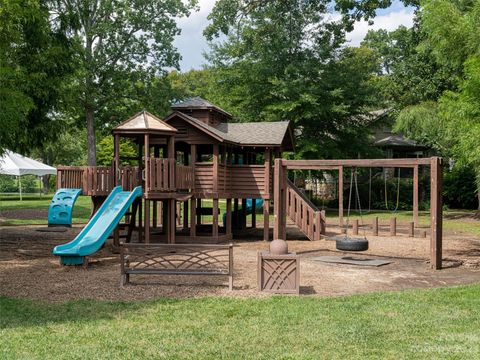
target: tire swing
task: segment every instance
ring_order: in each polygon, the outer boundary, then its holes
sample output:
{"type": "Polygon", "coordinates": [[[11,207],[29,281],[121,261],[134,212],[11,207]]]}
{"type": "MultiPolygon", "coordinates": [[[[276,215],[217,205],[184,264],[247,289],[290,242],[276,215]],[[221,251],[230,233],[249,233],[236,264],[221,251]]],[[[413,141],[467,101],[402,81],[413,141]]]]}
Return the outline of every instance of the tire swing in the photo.
{"type": "Polygon", "coordinates": [[[351,174],[349,196],[348,206],[347,219],[345,227],[345,236],[340,238],[336,238],[336,249],[344,251],[364,251],[368,250],[368,241],[365,234],[365,230],[362,213],[360,198],[358,189],[357,174],[356,168],[352,168],[351,174]],[[352,194],[353,186],[355,186],[355,191],[361,220],[361,224],[364,234],[363,238],[357,237],[348,237],[349,222],[351,207],[352,194]]]}

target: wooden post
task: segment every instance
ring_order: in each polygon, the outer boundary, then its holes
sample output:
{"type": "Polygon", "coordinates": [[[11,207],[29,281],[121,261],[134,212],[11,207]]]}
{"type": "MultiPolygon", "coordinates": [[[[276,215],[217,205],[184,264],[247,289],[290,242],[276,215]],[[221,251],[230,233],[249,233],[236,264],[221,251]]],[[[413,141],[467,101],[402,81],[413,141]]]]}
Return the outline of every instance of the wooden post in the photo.
{"type": "Polygon", "coordinates": [[[353,235],[358,235],[358,231],[359,223],[358,219],[354,219],[353,221],[352,230],[353,235]]]}
{"type": "Polygon", "coordinates": [[[144,228],[145,243],[150,243],[150,200],[144,200],[145,209],[144,228]]]}
{"type": "Polygon", "coordinates": [[[219,213],[218,209],[219,201],[218,199],[213,199],[213,213],[212,232],[212,237],[217,237],[218,239],[218,217],[219,213]]]}
{"type": "MultiPolygon", "coordinates": [[[[150,141],[149,134],[145,134],[144,139],[144,165],[145,185],[144,190],[147,195],[150,191],[150,166],[149,168],[150,160],[150,141]]],[[[145,215],[144,222],[144,233],[145,243],[150,243],[150,200],[144,200],[144,211],[145,215]]]]}
{"type": "Polygon", "coordinates": [[[193,239],[196,235],[196,222],[197,218],[196,213],[196,199],[194,198],[191,199],[190,216],[190,237],[193,239]]]}
{"type": "Polygon", "coordinates": [[[239,220],[239,203],[238,198],[234,198],[233,211],[235,215],[235,220],[236,228],[238,228],[239,220]]]}
{"type": "Polygon", "coordinates": [[[201,225],[202,221],[201,214],[201,210],[202,206],[201,199],[197,199],[197,224],[201,225]]]}
{"type": "Polygon", "coordinates": [[[284,225],[286,220],[285,217],[285,195],[284,186],[286,173],[285,168],[282,164],[282,159],[275,159],[274,178],[274,239],[281,239],[286,240],[286,229],[284,225]]]}
{"type": "Polygon", "coordinates": [[[264,225],[263,235],[264,241],[269,241],[269,215],[270,201],[269,199],[265,199],[263,202],[263,212],[264,222],[263,227],[264,225]]]}
{"type": "Polygon", "coordinates": [[[219,160],[219,145],[214,143],[213,148],[213,166],[212,164],[213,170],[213,192],[216,193],[218,192],[218,180],[219,160]]]}
{"type": "Polygon", "coordinates": [[[410,237],[414,237],[414,231],[415,227],[414,222],[410,222],[409,225],[409,232],[408,236],[410,237]]]}
{"type": "Polygon", "coordinates": [[[170,199],[169,202],[169,207],[170,211],[169,218],[169,224],[170,222],[169,230],[168,243],[174,244],[175,243],[176,223],[176,200],[174,199],[170,199]]]}
{"type": "Polygon", "coordinates": [[[119,143],[120,139],[118,134],[115,134],[114,137],[114,172],[113,176],[114,180],[114,185],[119,185],[120,183],[120,173],[119,175],[120,167],[120,156],[119,151],[120,153],[119,147],[119,143]]]}
{"type": "Polygon", "coordinates": [[[343,176],[344,178],[343,170],[343,166],[339,166],[338,171],[339,171],[338,192],[339,204],[338,202],[339,208],[339,226],[343,226],[344,223],[343,218],[343,201],[344,203],[343,195],[344,187],[343,176]]]}
{"type": "Polygon", "coordinates": [[[421,236],[422,238],[426,238],[427,237],[427,233],[424,229],[422,232],[421,230],[421,236]]]}
{"type": "Polygon", "coordinates": [[[187,200],[183,202],[183,228],[185,232],[188,228],[189,223],[188,218],[189,208],[189,204],[188,200],[187,200]]]}
{"type": "Polygon", "coordinates": [[[242,227],[242,230],[246,228],[247,213],[246,209],[247,205],[247,199],[242,198],[241,216],[242,221],[245,221],[245,228],[242,227]]]}
{"type": "Polygon", "coordinates": [[[226,223],[225,225],[226,229],[226,233],[227,235],[232,234],[232,199],[230,198],[228,199],[226,199],[226,223]]]}
{"type": "Polygon", "coordinates": [[[252,201],[252,215],[251,213],[252,220],[251,218],[252,224],[252,228],[256,228],[256,199],[253,198],[252,201]]]}
{"type": "Polygon", "coordinates": [[[325,210],[321,210],[320,215],[321,213],[321,219],[320,217],[321,223],[321,232],[320,230],[321,235],[325,235],[326,233],[326,212],[325,210]]]}
{"type": "Polygon", "coordinates": [[[372,230],[373,236],[378,236],[378,225],[379,221],[378,217],[376,217],[373,219],[372,230]]]}
{"type": "Polygon", "coordinates": [[[390,219],[390,236],[396,236],[396,217],[394,217],[390,219]]]}
{"type": "Polygon", "coordinates": [[[430,259],[431,267],[438,270],[442,268],[442,216],[443,218],[442,207],[442,159],[438,157],[432,157],[431,160],[431,175],[430,173],[431,181],[430,216],[431,220],[431,228],[430,259]]]}
{"type": "Polygon", "coordinates": [[[414,226],[418,227],[419,225],[419,208],[418,210],[419,204],[419,165],[415,165],[417,166],[414,166],[413,187],[413,216],[414,226]]]}

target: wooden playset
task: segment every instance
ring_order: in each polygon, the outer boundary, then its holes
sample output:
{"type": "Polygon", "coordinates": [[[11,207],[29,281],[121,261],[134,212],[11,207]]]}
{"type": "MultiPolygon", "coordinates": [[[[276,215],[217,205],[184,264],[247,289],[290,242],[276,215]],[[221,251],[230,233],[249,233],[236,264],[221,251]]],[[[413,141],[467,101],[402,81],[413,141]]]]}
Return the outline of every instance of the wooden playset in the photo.
{"type": "MultiPolygon", "coordinates": [[[[272,122],[231,123],[231,114],[202,99],[194,98],[171,107],[173,112],[163,121],[144,110],[112,129],[114,139],[114,159],[110,167],[58,167],[57,188],[79,188],[84,195],[92,196],[95,212],[117,185],[126,192],[141,188],[141,196],[134,199],[125,215],[126,223],[114,229],[114,244],[130,243],[134,232],[138,233],[137,242],[142,244],[163,243],[172,245],[177,243],[198,244],[227,242],[233,239],[234,232],[246,230],[247,216],[251,216],[251,226],[256,227],[257,205],[263,206],[263,238],[269,241],[269,224],[270,206],[274,198],[274,239],[286,239],[286,220],[288,216],[310,240],[318,240],[326,235],[325,213],[317,208],[287,177],[288,170],[338,170],[339,226],[344,225],[344,168],[413,168],[413,219],[408,233],[413,234],[418,223],[419,167],[429,165],[431,178],[431,262],[432,268],[441,269],[442,217],[441,192],[441,158],[327,160],[282,160],[282,152],[294,150],[294,135],[289,121],[272,122]],[[137,146],[137,156],[124,159],[120,153],[121,138],[127,138],[137,146]],[[226,210],[222,217],[219,205],[221,199],[225,200],[226,210]],[[126,159],[135,165],[123,165],[126,159]],[[208,215],[208,221],[201,220],[208,215]]],[[[122,261],[124,279],[136,271],[122,261]]],[[[353,235],[358,235],[359,222],[354,220],[352,226],[353,235]]],[[[371,226],[373,234],[378,234],[378,218],[371,226]]],[[[393,237],[396,233],[396,224],[393,220],[390,227],[393,237]]],[[[122,251],[146,250],[128,246],[122,251]]]]}

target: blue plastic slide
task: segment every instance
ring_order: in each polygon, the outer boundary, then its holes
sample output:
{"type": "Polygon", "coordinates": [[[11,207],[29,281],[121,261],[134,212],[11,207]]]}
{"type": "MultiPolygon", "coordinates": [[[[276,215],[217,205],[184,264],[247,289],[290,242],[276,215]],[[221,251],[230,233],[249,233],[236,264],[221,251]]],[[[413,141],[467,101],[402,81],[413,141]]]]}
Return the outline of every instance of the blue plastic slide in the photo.
{"type": "Polygon", "coordinates": [[[74,240],[68,243],[56,246],[53,250],[53,254],[61,257],[61,265],[80,265],[84,263],[85,256],[91,255],[100,249],[109,236],[118,224],[135,199],[142,196],[142,189],[139,185],[132,192],[122,191],[121,187],[117,186],[112,191],[100,208],[81,232],[77,236],[74,240]]]}
{"type": "Polygon", "coordinates": [[[72,227],[72,213],[73,207],[78,197],[82,191],[81,189],[59,189],[55,194],[52,199],[51,203],[48,210],[48,226],[56,226],[60,225],[72,227]]]}
{"type": "MultiPolygon", "coordinates": [[[[246,202],[246,215],[248,215],[252,213],[253,201],[253,199],[247,199],[246,202]]],[[[262,208],[263,206],[263,200],[261,199],[256,199],[255,204],[255,209],[257,210],[262,208]]],[[[223,216],[223,223],[225,227],[226,225],[226,213],[224,213],[223,216]]],[[[234,210],[232,213],[232,219],[235,219],[235,216],[236,214],[234,210]]]]}

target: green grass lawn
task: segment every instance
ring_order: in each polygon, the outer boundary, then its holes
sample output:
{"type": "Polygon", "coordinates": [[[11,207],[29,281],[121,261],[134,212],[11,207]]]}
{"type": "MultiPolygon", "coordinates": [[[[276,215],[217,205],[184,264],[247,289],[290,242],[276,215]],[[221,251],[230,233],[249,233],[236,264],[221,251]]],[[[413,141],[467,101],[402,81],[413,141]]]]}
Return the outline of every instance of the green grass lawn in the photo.
{"type": "MultiPolygon", "coordinates": [[[[444,230],[461,232],[474,235],[480,237],[480,221],[476,221],[468,218],[473,216],[475,212],[466,210],[448,210],[444,212],[444,230]]],[[[47,195],[43,197],[33,197],[27,198],[21,202],[19,201],[6,198],[0,198],[0,210],[29,209],[47,209],[51,201],[51,195],[47,195]]],[[[405,223],[412,221],[412,211],[399,211],[394,213],[383,211],[373,211],[363,216],[365,224],[370,224],[374,216],[378,216],[380,220],[387,224],[389,219],[393,216],[397,217],[398,222],[405,223]]],[[[90,197],[84,196],[80,196],[75,205],[73,213],[73,224],[82,224],[88,222],[91,210],[91,201],[90,197]]],[[[7,219],[0,223],[2,225],[14,225],[47,224],[47,218],[43,219],[7,219]]],[[[421,211],[419,214],[420,225],[427,226],[430,220],[428,211],[421,211]]],[[[327,219],[330,219],[330,223],[335,223],[334,218],[338,216],[338,212],[333,209],[327,211],[327,219]]],[[[221,217],[226,210],[226,204],[224,200],[220,200],[219,204],[221,217]]],[[[213,217],[207,215],[202,217],[202,222],[207,223],[211,223],[213,217]]],[[[263,224],[263,215],[260,209],[257,218],[257,224],[263,224]]],[[[212,200],[207,199],[202,201],[203,206],[208,207],[212,207],[212,200]]],[[[352,219],[360,219],[358,212],[352,211],[352,219]]],[[[273,224],[273,215],[270,216],[270,224],[273,224]]],[[[251,216],[248,216],[247,222],[250,222],[251,216]]],[[[219,223],[222,224],[222,218],[219,223]]]]}
{"type": "Polygon", "coordinates": [[[479,359],[480,353],[480,284],[462,287],[324,298],[304,297],[275,297],[264,299],[207,298],[183,300],[163,299],[146,302],[99,302],[86,300],[57,304],[44,304],[40,302],[0,298],[0,359],[147,359],[154,358],[177,359],[214,359],[218,358],[265,359],[319,359],[324,358],[347,359],[382,358],[427,359],[479,359]]]}
{"type": "MultiPolygon", "coordinates": [[[[49,194],[41,197],[30,197],[24,198],[22,202],[17,199],[7,198],[0,198],[0,211],[5,210],[5,211],[23,209],[43,209],[47,210],[51,202],[53,194],[49,194]]],[[[90,216],[91,210],[91,198],[88,196],[80,196],[77,200],[74,207],[72,219],[73,223],[87,223],[90,216]]],[[[47,224],[48,220],[46,216],[42,220],[36,219],[8,219],[0,223],[2,225],[19,225],[42,224],[47,224]]]]}

